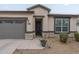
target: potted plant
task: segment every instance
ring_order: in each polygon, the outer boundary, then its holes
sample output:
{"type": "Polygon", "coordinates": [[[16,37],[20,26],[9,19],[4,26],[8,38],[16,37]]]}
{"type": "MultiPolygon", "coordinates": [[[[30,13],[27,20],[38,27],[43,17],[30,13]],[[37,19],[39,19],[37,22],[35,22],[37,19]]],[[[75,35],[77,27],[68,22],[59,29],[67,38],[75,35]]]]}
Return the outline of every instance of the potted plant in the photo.
{"type": "Polygon", "coordinates": [[[46,45],[47,40],[40,40],[41,42],[41,44],[44,48],[46,45]]]}
{"type": "Polygon", "coordinates": [[[74,35],[76,41],[79,42],[79,33],[77,32],[75,32],[74,35]]]}
{"type": "Polygon", "coordinates": [[[60,41],[63,43],[67,43],[68,35],[66,32],[62,32],[61,34],[60,32],[60,41]]]}

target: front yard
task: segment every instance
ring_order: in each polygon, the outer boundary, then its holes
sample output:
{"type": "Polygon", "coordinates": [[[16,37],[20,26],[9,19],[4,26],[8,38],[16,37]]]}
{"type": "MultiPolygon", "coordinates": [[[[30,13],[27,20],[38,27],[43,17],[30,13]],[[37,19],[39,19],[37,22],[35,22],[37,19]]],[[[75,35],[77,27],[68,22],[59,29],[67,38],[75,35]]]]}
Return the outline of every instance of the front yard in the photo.
{"type": "Polygon", "coordinates": [[[51,48],[37,49],[16,49],[14,52],[14,54],[55,54],[59,53],[60,55],[60,53],[64,54],[67,53],[71,54],[72,52],[72,54],[77,53],[75,54],[79,53],[79,42],[76,42],[74,38],[68,38],[68,42],[66,43],[62,43],[58,40],[60,39],[53,38],[49,38],[47,39],[48,41],[47,42],[49,46],[50,44],[51,48]]]}

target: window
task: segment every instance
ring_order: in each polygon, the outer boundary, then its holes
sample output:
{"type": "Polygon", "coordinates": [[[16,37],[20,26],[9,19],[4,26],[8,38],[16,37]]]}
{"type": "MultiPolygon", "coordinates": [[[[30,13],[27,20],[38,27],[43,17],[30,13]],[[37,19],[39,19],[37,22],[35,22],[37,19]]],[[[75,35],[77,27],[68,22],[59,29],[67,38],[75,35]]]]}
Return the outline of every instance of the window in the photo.
{"type": "Polygon", "coordinates": [[[79,20],[78,18],[76,25],[79,26],[79,20]]]}
{"type": "Polygon", "coordinates": [[[6,20],[3,22],[7,23],[11,23],[12,25],[13,21],[14,20],[6,20]]]}
{"type": "Polygon", "coordinates": [[[8,23],[12,23],[10,24],[17,23],[15,24],[20,23],[24,23],[24,20],[6,20],[3,22],[8,23]]]}
{"type": "Polygon", "coordinates": [[[15,20],[15,23],[20,23],[18,24],[23,23],[24,23],[24,20],[15,20]]]}
{"type": "Polygon", "coordinates": [[[55,18],[55,33],[65,32],[69,32],[69,18],[55,18]]]}

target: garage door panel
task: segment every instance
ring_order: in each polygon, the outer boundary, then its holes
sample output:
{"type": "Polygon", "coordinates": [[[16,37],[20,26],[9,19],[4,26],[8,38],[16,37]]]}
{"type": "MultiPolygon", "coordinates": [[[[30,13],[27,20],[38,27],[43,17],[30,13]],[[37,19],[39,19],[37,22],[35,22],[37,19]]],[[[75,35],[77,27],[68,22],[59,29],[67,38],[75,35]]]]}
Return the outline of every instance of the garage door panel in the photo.
{"type": "Polygon", "coordinates": [[[8,23],[4,21],[2,22],[4,23],[0,23],[0,39],[23,39],[24,38],[25,28],[25,22],[22,21],[22,24],[20,19],[20,23],[18,23],[18,19],[16,23],[16,21],[13,21],[13,23],[8,22],[10,23],[8,23]]]}

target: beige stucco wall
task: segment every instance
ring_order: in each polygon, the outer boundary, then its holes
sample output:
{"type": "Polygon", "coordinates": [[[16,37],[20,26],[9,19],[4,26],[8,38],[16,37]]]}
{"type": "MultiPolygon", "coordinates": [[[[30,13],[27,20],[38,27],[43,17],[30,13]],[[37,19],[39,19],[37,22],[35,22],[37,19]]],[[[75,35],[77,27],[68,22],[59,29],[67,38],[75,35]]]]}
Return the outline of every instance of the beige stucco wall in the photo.
{"type": "Polygon", "coordinates": [[[24,17],[24,18],[28,18],[28,20],[26,19],[27,20],[27,23],[26,23],[26,29],[27,31],[33,31],[33,14],[32,13],[0,13],[0,17],[24,17]],[[28,21],[28,20],[30,20],[28,21]],[[30,23],[30,24],[29,23],[30,23]]]}
{"type": "Polygon", "coordinates": [[[32,13],[28,14],[30,13],[0,13],[0,17],[29,17],[31,14],[32,13]]]}
{"type": "Polygon", "coordinates": [[[76,31],[76,29],[77,17],[71,17],[70,22],[70,31],[76,31]]]}
{"type": "Polygon", "coordinates": [[[54,31],[54,17],[53,16],[49,16],[48,19],[48,30],[50,31],[54,31]]]}
{"type": "Polygon", "coordinates": [[[48,31],[48,17],[46,15],[43,19],[43,31],[48,31]]]}
{"type": "Polygon", "coordinates": [[[34,15],[43,15],[48,14],[48,11],[40,7],[36,7],[36,8],[30,10],[30,11],[34,11],[34,15]]]}

